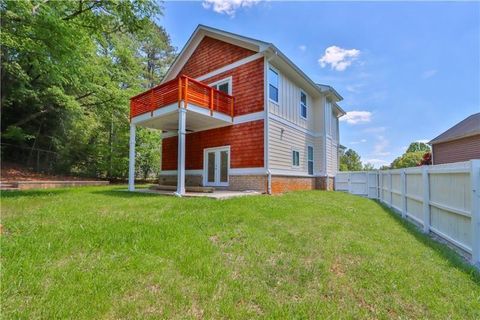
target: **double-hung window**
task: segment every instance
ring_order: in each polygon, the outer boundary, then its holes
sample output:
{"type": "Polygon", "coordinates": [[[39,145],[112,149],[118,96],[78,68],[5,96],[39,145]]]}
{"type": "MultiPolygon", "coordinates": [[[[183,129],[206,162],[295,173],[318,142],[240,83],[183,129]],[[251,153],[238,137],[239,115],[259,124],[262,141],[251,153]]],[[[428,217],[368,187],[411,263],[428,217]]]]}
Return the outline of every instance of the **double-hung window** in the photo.
{"type": "Polygon", "coordinates": [[[313,175],[314,174],[314,170],[313,153],[313,147],[311,146],[307,146],[307,161],[308,173],[309,175],[313,175]]]}
{"type": "Polygon", "coordinates": [[[300,165],[300,154],[298,150],[292,150],[292,166],[295,167],[299,167],[300,165]]]}
{"type": "Polygon", "coordinates": [[[300,99],[300,114],[302,118],[307,119],[307,97],[305,93],[303,92],[301,92],[300,99]]]}
{"type": "Polygon", "coordinates": [[[279,93],[278,86],[279,80],[278,73],[271,68],[269,68],[268,73],[269,94],[269,99],[277,103],[278,103],[279,99],[279,93]]]}
{"type": "Polygon", "coordinates": [[[232,90],[231,81],[231,77],[229,78],[223,79],[212,84],[209,85],[214,88],[227,94],[231,95],[232,90]]]}

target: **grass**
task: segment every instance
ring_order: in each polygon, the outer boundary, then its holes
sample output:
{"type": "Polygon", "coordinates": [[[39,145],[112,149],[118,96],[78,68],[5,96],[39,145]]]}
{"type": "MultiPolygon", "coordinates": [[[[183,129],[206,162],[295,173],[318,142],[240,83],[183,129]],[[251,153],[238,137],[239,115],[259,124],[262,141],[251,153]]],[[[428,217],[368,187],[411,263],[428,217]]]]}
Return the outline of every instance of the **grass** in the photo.
{"type": "Polygon", "coordinates": [[[219,201],[208,199],[182,199],[145,194],[135,194],[119,191],[123,187],[87,187],[83,188],[3,193],[1,199],[3,233],[1,237],[2,319],[69,318],[85,319],[138,318],[200,319],[225,318],[430,318],[480,319],[480,275],[447,247],[433,241],[374,201],[341,193],[316,191],[291,193],[280,196],[258,196],[219,201]]]}

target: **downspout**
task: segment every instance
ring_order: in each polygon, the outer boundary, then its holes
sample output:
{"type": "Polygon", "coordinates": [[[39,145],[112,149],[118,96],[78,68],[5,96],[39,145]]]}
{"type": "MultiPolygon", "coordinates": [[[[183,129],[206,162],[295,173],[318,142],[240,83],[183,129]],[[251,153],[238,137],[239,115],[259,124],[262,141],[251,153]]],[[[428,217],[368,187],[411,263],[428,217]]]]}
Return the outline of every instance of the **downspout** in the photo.
{"type": "Polygon", "coordinates": [[[265,141],[264,145],[265,149],[264,153],[266,173],[267,173],[267,193],[272,195],[271,180],[272,180],[271,173],[269,165],[269,113],[268,90],[268,70],[269,62],[273,59],[274,55],[267,58],[267,52],[264,52],[264,100],[265,118],[264,122],[265,130],[264,128],[265,138],[264,136],[265,141]]]}

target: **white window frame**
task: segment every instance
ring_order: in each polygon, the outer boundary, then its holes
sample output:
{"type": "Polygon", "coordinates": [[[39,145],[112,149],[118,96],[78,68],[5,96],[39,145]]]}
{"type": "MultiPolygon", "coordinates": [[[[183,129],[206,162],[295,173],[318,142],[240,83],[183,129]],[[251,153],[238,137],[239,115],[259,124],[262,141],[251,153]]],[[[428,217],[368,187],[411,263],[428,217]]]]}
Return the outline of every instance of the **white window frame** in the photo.
{"type": "Polygon", "coordinates": [[[307,173],[310,175],[314,175],[315,173],[314,161],[315,157],[314,153],[315,151],[314,146],[311,144],[307,144],[306,158],[307,164],[307,173]],[[309,160],[308,155],[308,151],[310,147],[312,150],[312,160],[309,160]],[[312,162],[312,173],[309,172],[309,162],[312,162]]]}
{"type": "Polygon", "coordinates": [[[292,147],[291,150],[291,155],[290,153],[292,168],[300,168],[300,150],[297,148],[292,147]],[[294,160],[294,152],[298,153],[298,163],[299,164],[295,165],[294,160]]]}
{"type": "Polygon", "coordinates": [[[231,95],[232,95],[232,85],[233,81],[232,80],[232,76],[228,76],[230,77],[225,78],[209,84],[210,87],[213,87],[218,90],[218,86],[222,84],[228,83],[228,94],[231,95]]]}
{"type": "Polygon", "coordinates": [[[267,84],[268,88],[267,92],[269,101],[277,105],[279,105],[280,101],[280,88],[279,90],[280,84],[280,75],[279,71],[275,68],[273,66],[269,65],[268,67],[267,76],[267,84]],[[277,74],[278,83],[277,84],[277,95],[278,101],[276,101],[270,98],[270,81],[269,72],[270,70],[277,74]]]}
{"type": "Polygon", "coordinates": [[[302,90],[300,90],[300,96],[299,111],[300,117],[305,120],[309,119],[308,118],[309,111],[308,102],[308,95],[302,90]],[[302,95],[303,94],[304,94],[306,99],[305,108],[306,111],[306,115],[305,118],[302,114],[302,110],[303,104],[301,99],[302,95]]]}

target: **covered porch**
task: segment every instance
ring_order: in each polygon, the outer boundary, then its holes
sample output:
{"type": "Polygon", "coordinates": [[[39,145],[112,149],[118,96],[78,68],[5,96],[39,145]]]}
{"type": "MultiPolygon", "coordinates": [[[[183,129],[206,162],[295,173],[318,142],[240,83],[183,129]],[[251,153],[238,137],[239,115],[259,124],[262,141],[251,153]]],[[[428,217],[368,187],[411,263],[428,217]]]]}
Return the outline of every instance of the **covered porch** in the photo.
{"type": "Polygon", "coordinates": [[[129,178],[128,191],[135,191],[135,145],[136,127],[140,126],[160,130],[163,137],[178,136],[178,153],[176,195],[181,196],[185,195],[185,138],[186,134],[232,125],[234,112],[234,97],[189,77],[183,75],[131,98],[130,109],[129,178]]]}

